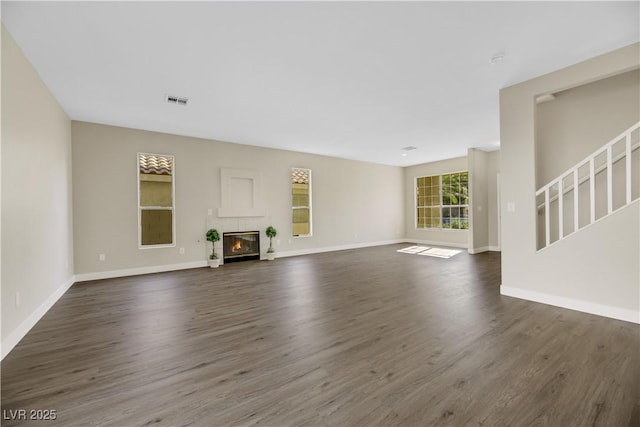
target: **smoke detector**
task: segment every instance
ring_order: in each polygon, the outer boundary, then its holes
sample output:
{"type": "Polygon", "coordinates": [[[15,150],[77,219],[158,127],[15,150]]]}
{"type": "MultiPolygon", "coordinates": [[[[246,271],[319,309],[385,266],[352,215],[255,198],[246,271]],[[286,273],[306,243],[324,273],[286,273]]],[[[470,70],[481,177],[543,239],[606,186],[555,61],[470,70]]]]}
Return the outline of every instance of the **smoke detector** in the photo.
{"type": "Polygon", "coordinates": [[[189,99],[185,97],[181,97],[170,95],[166,95],[166,101],[167,103],[181,105],[186,106],[188,102],[189,99]]]}

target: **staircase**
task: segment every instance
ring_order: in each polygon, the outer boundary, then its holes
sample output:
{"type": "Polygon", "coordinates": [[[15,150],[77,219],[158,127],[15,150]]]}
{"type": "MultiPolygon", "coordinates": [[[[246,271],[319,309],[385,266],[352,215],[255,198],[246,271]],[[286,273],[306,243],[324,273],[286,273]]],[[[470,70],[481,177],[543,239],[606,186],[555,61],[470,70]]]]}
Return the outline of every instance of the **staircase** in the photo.
{"type": "Polygon", "coordinates": [[[536,191],[536,201],[538,217],[538,229],[537,249],[542,250],[563,239],[640,199],[640,122],[638,122],[604,145],[589,156],[536,191]]]}

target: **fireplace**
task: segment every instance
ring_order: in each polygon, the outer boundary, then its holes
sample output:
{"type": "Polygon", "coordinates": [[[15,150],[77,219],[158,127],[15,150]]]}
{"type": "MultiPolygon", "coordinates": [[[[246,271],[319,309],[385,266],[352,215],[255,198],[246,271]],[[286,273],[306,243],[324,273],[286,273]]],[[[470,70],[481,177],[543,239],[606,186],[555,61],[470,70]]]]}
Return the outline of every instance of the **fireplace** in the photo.
{"type": "Polygon", "coordinates": [[[260,254],[259,231],[245,231],[241,232],[229,232],[223,233],[223,255],[224,263],[260,259],[260,254]]]}

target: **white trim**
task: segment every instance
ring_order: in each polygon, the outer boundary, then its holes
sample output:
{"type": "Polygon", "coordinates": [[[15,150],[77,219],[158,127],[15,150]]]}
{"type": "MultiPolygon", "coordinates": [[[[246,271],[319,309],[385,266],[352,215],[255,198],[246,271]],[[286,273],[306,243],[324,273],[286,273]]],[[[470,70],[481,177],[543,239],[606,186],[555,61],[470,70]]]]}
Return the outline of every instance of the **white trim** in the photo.
{"type": "MultiPolygon", "coordinates": [[[[414,228],[415,231],[419,231],[419,232],[423,231],[434,232],[452,232],[454,233],[459,232],[468,232],[471,230],[469,229],[464,229],[444,228],[414,228]]],[[[469,212],[471,216],[471,209],[469,212]]]]}
{"type": "Polygon", "coordinates": [[[413,208],[414,229],[418,231],[418,221],[417,223],[418,217],[417,209],[418,199],[418,187],[417,182],[418,176],[414,176],[413,179],[413,191],[412,193],[414,209],[413,208]]]}
{"type": "Polygon", "coordinates": [[[206,260],[186,263],[145,267],[129,269],[90,273],[80,274],[71,277],[56,290],[13,331],[1,342],[1,359],[3,359],[67,291],[74,283],[78,282],[136,275],[170,271],[203,267],[209,266],[206,260]]]}
{"type": "Polygon", "coordinates": [[[176,214],[175,191],[176,187],[175,180],[175,155],[142,152],[138,152],[136,158],[137,195],[138,239],[138,249],[146,249],[165,248],[176,247],[176,214]],[[142,155],[168,157],[172,158],[171,180],[172,188],[172,203],[171,207],[156,207],[140,206],[140,156],[142,155]],[[170,244],[142,245],[142,229],[141,218],[143,210],[170,210],[172,213],[172,240],[170,244]]]}
{"type": "MultiPolygon", "coordinates": [[[[276,252],[276,258],[280,258],[287,257],[305,255],[320,253],[354,249],[369,247],[403,243],[408,243],[408,239],[390,239],[390,240],[367,242],[335,246],[330,246],[290,251],[280,252],[276,252]]],[[[266,259],[265,257],[260,259],[266,259]]]]}
{"type": "MultiPolygon", "coordinates": [[[[292,214],[295,209],[309,209],[309,233],[307,234],[295,235],[291,234],[293,238],[298,238],[313,237],[313,211],[312,180],[312,169],[307,168],[291,167],[291,174],[293,178],[293,170],[304,170],[308,172],[308,206],[293,206],[293,186],[294,182],[291,179],[291,204],[292,214]]],[[[293,230],[293,222],[291,225],[293,230]]]]}
{"type": "Polygon", "coordinates": [[[485,247],[473,248],[468,248],[468,253],[471,254],[476,254],[489,251],[489,246],[483,246],[485,247]]]}
{"type": "MultiPolygon", "coordinates": [[[[468,243],[462,243],[444,242],[429,240],[424,240],[408,238],[402,241],[403,242],[422,244],[437,246],[450,247],[468,249],[468,243]]],[[[463,231],[469,231],[468,229],[463,231]]]]}
{"type": "Polygon", "coordinates": [[[597,315],[638,324],[640,324],[640,311],[636,311],[595,303],[569,298],[543,293],[502,285],[501,284],[500,289],[501,295],[532,301],[573,310],[597,315]]]}
{"type": "Polygon", "coordinates": [[[468,248],[468,253],[471,254],[477,254],[479,253],[491,251],[500,252],[500,248],[497,246],[483,246],[485,247],[475,248],[468,248]]]}
{"type": "MultiPolygon", "coordinates": [[[[579,228],[578,231],[584,230],[608,218],[614,214],[620,211],[636,204],[640,204],[640,198],[637,198],[630,203],[623,205],[619,207],[611,213],[602,216],[594,221],[579,228]]],[[[542,248],[537,250],[536,253],[539,253],[569,238],[574,235],[575,235],[576,231],[568,234],[562,239],[556,240],[550,244],[542,248]]]]}
{"type": "Polygon", "coordinates": [[[195,268],[204,267],[208,267],[208,262],[204,260],[185,263],[175,264],[160,265],[126,269],[97,272],[78,274],[75,276],[77,282],[112,278],[146,274],[171,271],[195,268]]]}
{"type": "Polygon", "coordinates": [[[21,340],[49,310],[75,282],[75,277],[72,276],[58,288],[15,329],[4,339],[2,340],[1,347],[1,358],[3,359],[21,340]]]}
{"type": "Polygon", "coordinates": [[[502,215],[501,210],[501,194],[500,175],[500,172],[497,173],[497,185],[496,200],[497,208],[496,212],[497,218],[497,236],[498,246],[490,246],[490,250],[495,251],[501,251],[501,237],[502,239],[501,230],[501,219],[502,215]]]}
{"type": "MultiPolygon", "coordinates": [[[[414,189],[413,195],[414,211],[414,229],[417,231],[427,230],[428,231],[467,231],[471,228],[472,220],[471,197],[471,172],[468,170],[457,171],[432,175],[414,175],[413,179],[414,189]],[[418,227],[417,219],[418,219],[417,209],[419,208],[418,203],[418,192],[417,179],[430,177],[428,178],[438,177],[438,187],[440,192],[442,194],[442,177],[445,175],[464,174],[465,172],[468,176],[467,187],[469,193],[467,204],[449,205],[442,205],[443,199],[441,194],[440,195],[439,206],[440,218],[440,227],[418,227]],[[469,208],[469,216],[467,219],[468,229],[456,229],[443,227],[443,211],[444,207],[458,207],[462,208],[465,207],[469,208]]],[[[422,208],[435,207],[435,205],[428,205],[426,206],[422,206],[422,208]]]]}

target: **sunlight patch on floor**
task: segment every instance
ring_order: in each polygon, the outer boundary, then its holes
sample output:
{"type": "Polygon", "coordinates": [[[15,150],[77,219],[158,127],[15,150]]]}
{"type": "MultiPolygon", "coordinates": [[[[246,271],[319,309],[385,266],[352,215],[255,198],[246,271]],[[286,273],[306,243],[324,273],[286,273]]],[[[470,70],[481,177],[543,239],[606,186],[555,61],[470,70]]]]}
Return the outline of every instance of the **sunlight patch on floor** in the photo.
{"type": "Polygon", "coordinates": [[[406,248],[397,250],[397,252],[412,254],[420,255],[437,257],[442,258],[450,258],[461,252],[461,250],[452,249],[436,248],[429,247],[423,246],[411,246],[406,248]]]}

